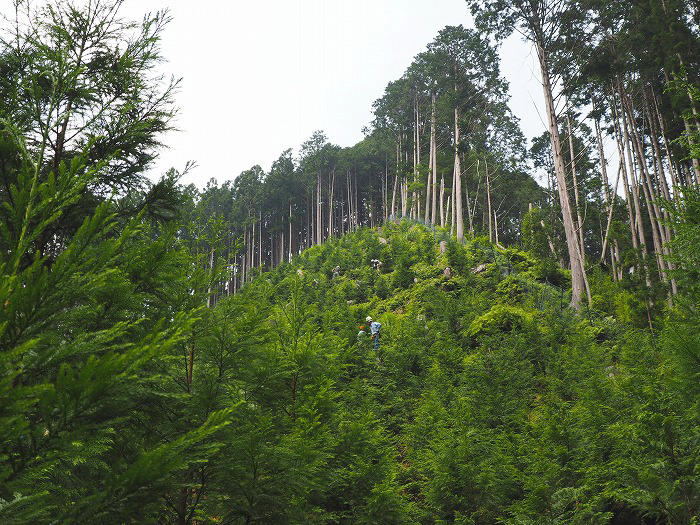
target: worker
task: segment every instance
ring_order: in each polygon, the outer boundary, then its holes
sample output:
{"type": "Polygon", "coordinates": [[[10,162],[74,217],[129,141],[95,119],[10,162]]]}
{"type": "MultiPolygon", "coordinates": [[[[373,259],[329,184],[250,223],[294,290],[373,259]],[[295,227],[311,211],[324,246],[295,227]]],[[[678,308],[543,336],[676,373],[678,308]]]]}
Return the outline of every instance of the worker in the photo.
{"type": "Polygon", "coordinates": [[[371,316],[366,316],[366,322],[369,323],[370,331],[370,336],[374,344],[373,345],[375,350],[379,350],[379,346],[381,335],[381,323],[374,321],[371,316]]]}

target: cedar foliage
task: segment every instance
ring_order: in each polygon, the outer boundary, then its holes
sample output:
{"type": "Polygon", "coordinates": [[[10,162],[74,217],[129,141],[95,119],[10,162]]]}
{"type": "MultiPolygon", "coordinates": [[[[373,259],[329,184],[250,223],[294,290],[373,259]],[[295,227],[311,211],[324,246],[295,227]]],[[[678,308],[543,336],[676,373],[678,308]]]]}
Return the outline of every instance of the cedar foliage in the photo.
{"type": "MultiPolygon", "coordinates": [[[[309,524],[696,524],[700,511],[698,389],[700,330],[698,277],[698,191],[689,184],[664,203],[673,237],[666,260],[679,288],[671,307],[657,281],[649,289],[643,274],[620,278],[593,264],[588,269],[592,301],[578,313],[568,307],[571,274],[559,265],[563,245],[547,202],[501,228],[503,246],[490,241],[483,216],[466,242],[458,242],[446,229],[407,220],[379,221],[379,188],[360,194],[356,178],[388,171],[380,129],[348,152],[328,144],[322,133],[313,135],[299,170],[287,150],[267,175],[257,166],[221,188],[213,181],[202,194],[179,185],[175,170],[149,189],[138,186],[138,175],[149,159],[171,109],[165,107],[148,140],[122,143],[144,162],[129,167],[127,189],[109,199],[99,192],[124,165],[119,148],[88,134],[57,153],[24,112],[28,105],[63,107],[93,99],[88,91],[105,86],[84,84],[74,92],[28,70],[27,90],[7,93],[29,97],[26,105],[0,105],[0,214],[0,522],[5,523],[309,524]],[[345,168],[348,198],[358,199],[349,215],[329,216],[316,203],[334,192],[334,176],[345,168]],[[368,314],[383,324],[379,350],[357,332],[368,314]],[[306,221],[315,228],[286,245],[282,233],[306,221]],[[297,194],[284,193],[288,179],[303,181],[297,194]],[[245,279],[239,279],[241,252],[247,259],[245,279]],[[70,228],[58,226],[69,215],[70,228]]],[[[530,195],[531,179],[515,168],[493,193],[530,195]]],[[[402,190],[415,218],[420,218],[419,162],[402,190]]],[[[60,130],[69,111],[39,113],[41,130],[60,130]]],[[[584,193],[593,193],[594,167],[581,159],[584,193]]],[[[697,157],[697,132],[691,128],[678,138],[697,157]]],[[[461,152],[478,166],[490,156],[477,148],[461,152]]],[[[686,77],[679,76],[675,89],[698,96],[686,77]]],[[[158,23],[154,22],[143,45],[157,45],[158,23]]],[[[19,67],[5,46],[0,67],[19,67]]],[[[51,11],[50,31],[60,29],[61,12],[51,11]]],[[[59,3],[70,20],[82,20],[80,12],[59,3]]],[[[48,52],[39,40],[29,40],[34,53],[48,52]]],[[[582,140],[571,140],[577,152],[588,157],[582,140]]],[[[51,56],[69,63],[70,49],[51,56]]],[[[526,205],[522,197],[509,195],[521,211],[526,205]]],[[[134,119],[132,132],[149,123],[134,119]]]]}

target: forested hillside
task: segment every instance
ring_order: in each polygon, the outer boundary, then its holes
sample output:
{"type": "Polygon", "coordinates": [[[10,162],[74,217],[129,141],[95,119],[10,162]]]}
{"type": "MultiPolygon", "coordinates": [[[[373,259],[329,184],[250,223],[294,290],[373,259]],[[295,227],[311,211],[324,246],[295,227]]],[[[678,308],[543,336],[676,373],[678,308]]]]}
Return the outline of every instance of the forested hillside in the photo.
{"type": "Polygon", "coordinates": [[[285,150],[267,173],[258,165],[221,184],[214,177],[204,190],[180,184],[183,173],[173,168],[154,184],[145,176],[173,123],[178,82],[154,73],[169,15],[161,11],[135,23],[119,18],[120,0],[96,0],[84,6],[60,0],[44,4],[17,3],[16,17],[0,33],[0,518],[2,524],[499,524],[696,524],[700,513],[700,311],[700,230],[699,15],[697,7],[681,1],[596,2],[491,0],[469,3],[478,29],[446,26],[374,103],[374,121],[360,144],[342,149],[318,131],[294,153],[285,150]],[[507,105],[507,85],[499,73],[497,44],[514,30],[534,43],[541,69],[549,132],[527,145],[507,105]],[[379,340],[370,338],[369,315],[381,325],[379,340]],[[536,172],[546,174],[546,188],[535,183],[536,172]]]}

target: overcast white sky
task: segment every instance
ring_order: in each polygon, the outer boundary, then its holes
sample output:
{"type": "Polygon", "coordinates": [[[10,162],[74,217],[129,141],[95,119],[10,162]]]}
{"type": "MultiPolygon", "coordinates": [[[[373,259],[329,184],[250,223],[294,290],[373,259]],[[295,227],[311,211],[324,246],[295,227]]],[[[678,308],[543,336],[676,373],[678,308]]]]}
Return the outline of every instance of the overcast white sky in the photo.
{"type": "MultiPolygon", "coordinates": [[[[346,148],[363,139],[362,128],[372,121],[372,102],[381,96],[387,83],[400,77],[411,62],[445,25],[473,25],[465,0],[126,0],[122,12],[125,18],[140,19],[145,12],[168,8],[173,19],[166,29],[161,49],[168,61],[163,70],[183,79],[177,100],[180,110],[177,125],[182,130],[165,138],[171,149],[163,151],[151,175],[155,179],[171,166],[181,170],[189,159],[199,166],[181,182],[193,182],[201,189],[212,176],[220,183],[259,163],[266,171],[283,150],[293,147],[295,155],[300,144],[321,128],[332,142],[346,148]]],[[[528,139],[546,129],[534,105],[542,106],[541,86],[535,76],[536,56],[514,36],[502,49],[502,71],[511,84],[512,107],[528,139]]],[[[3,11],[13,4],[10,0],[0,0],[3,11]]]]}

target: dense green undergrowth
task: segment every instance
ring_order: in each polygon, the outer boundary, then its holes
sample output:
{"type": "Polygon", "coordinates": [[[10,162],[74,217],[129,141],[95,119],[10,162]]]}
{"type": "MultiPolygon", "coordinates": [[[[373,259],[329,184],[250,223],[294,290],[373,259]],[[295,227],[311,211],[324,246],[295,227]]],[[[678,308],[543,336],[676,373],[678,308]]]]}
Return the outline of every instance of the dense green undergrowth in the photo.
{"type": "Polygon", "coordinates": [[[0,514],[4,523],[493,524],[695,524],[700,502],[698,423],[699,324],[692,295],[678,297],[676,308],[659,315],[664,305],[649,308],[631,283],[613,283],[601,273],[591,272],[593,306],[577,312],[569,308],[567,271],[515,248],[502,249],[479,237],[462,244],[409,221],[356,232],[309,249],[207,309],[200,307],[215,275],[203,264],[171,230],[156,232],[135,223],[113,237],[106,208],[83,228],[56,262],[15,266],[14,276],[3,281],[5,301],[1,331],[6,369],[0,422],[7,437],[3,442],[0,514]],[[358,334],[367,314],[383,324],[379,350],[358,334]]]}
{"type": "MultiPolygon", "coordinates": [[[[514,248],[500,249],[479,238],[462,245],[422,227],[405,221],[375,230],[366,229],[306,250],[296,260],[258,278],[243,293],[220,304],[218,310],[255,303],[260,315],[258,323],[270,341],[252,352],[267,354],[268,374],[280,374],[273,399],[256,399],[255,410],[273,423],[275,444],[264,454],[267,459],[291,453],[305,469],[305,484],[278,501],[280,513],[292,506],[303,514],[302,523],[513,523],[695,523],[699,500],[697,405],[687,388],[695,388],[687,360],[698,353],[694,348],[678,353],[677,338],[694,337],[689,326],[656,318],[650,328],[648,311],[635,293],[597,273],[592,278],[593,306],[578,313],[568,308],[568,273],[514,248]],[[383,323],[379,352],[357,334],[367,314],[383,323]],[[304,433],[305,448],[287,448],[287,436],[304,433]],[[379,271],[372,267],[371,259],[383,261],[379,271]]],[[[266,471],[272,484],[290,488],[288,473],[266,471]]],[[[262,523],[266,518],[253,506],[250,511],[262,523]]],[[[275,522],[296,522],[286,514],[275,522]]]]}

